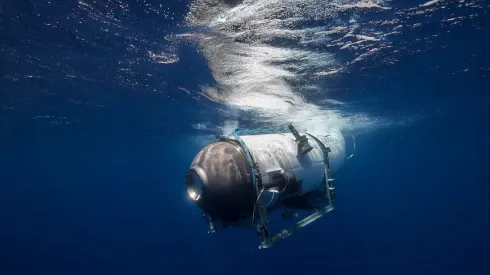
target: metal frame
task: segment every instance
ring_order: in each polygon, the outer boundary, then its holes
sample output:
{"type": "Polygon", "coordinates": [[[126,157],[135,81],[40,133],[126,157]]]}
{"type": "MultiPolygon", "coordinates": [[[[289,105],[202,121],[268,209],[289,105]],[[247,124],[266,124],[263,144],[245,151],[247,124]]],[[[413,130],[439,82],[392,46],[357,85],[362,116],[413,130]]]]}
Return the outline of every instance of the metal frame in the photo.
{"type": "MultiPolygon", "coordinates": [[[[259,169],[246,145],[236,133],[229,137],[221,136],[216,137],[220,140],[233,140],[238,142],[241,146],[251,167],[252,173],[252,179],[256,193],[256,200],[251,226],[244,226],[244,223],[237,223],[233,225],[255,228],[259,236],[260,242],[259,249],[268,248],[276,244],[280,241],[288,237],[300,229],[308,225],[334,209],[334,193],[335,189],[332,178],[329,158],[330,148],[325,146],[321,141],[311,134],[307,134],[311,137],[319,144],[324,155],[325,171],[325,189],[324,194],[326,205],[308,216],[299,221],[292,226],[281,230],[275,234],[271,234],[269,230],[268,217],[267,209],[264,207],[255,207],[264,204],[262,193],[264,192],[261,188],[261,175],[259,169]],[[259,220],[256,223],[257,216],[259,220]]],[[[223,228],[223,221],[219,219],[214,221],[209,215],[205,214],[205,218],[209,221],[210,226],[209,233],[215,233],[219,228],[223,228]]]]}
{"type": "Polygon", "coordinates": [[[333,180],[330,165],[329,157],[328,155],[331,151],[329,147],[327,147],[319,140],[314,136],[310,134],[307,135],[311,136],[321,147],[322,151],[324,155],[325,169],[325,192],[324,194],[327,204],[328,205],[316,211],[310,215],[299,221],[289,228],[283,229],[273,235],[265,237],[265,238],[261,236],[261,243],[258,249],[268,248],[276,244],[280,241],[288,237],[300,229],[308,225],[334,209],[334,192],[335,188],[333,184],[333,180]]]}

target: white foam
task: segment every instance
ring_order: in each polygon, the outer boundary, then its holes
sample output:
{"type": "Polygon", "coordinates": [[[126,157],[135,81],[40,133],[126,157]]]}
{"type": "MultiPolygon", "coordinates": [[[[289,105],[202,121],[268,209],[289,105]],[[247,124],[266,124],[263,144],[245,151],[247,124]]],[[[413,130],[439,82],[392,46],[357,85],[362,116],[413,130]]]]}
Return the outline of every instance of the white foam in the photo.
{"type": "Polygon", "coordinates": [[[152,62],[156,63],[165,64],[170,64],[175,63],[179,61],[179,59],[177,55],[173,53],[165,53],[167,52],[156,53],[149,51],[148,50],[148,54],[152,61],[152,62]]]}
{"type": "Polygon", "coordinates": [[[421,7],[425,7],[433,5],[441,1],[439,0],[431,0],[433,1],[429,1],[425,3],[420,5],[421,7]]]}

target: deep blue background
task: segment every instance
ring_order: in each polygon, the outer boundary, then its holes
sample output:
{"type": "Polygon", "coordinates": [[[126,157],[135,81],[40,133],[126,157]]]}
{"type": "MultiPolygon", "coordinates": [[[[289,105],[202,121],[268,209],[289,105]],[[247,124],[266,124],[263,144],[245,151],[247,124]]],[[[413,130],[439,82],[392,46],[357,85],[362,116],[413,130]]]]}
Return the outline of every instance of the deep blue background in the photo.
{"type": "MultiPolygon", "coordinates": [[[[184,173],[206,139],[189,125],[207,119],[219,125],[219,115],[211,110],[221,107],[213,103],[193,100],[169,85],[163,93],[151,93],[161,82],[148,80],[149,88],[122,87],[114,81],[117,72],[110,70],[124,50],[112,36],[92,47],[84,46],[60,30],[44,29],[41,24],[46,18],[31,15],[44,7],[35,1],[9,1],[1,4],[0,41],[2,48],[0,66],[0,274],[183,274],[193,272],[204,274],[275,274],[279,273],[370,274],[490,274],[490,209],[489,120],[490,116],[488,22],[478,31],[465,25],[440,39],[447,47],[407,57],[394,66],[362,71],[344,77],[336,83],[348,91],[337,99],[356,102],[353,107],[377,116],[396,117],[417,114],[415,121],[357,135],[356,156],[348,161],[338,177],[337,207],[334,212],[271,249],[258,252],[256,234],[233,229],[213,235],[207,235],[207,225],[200,217],[199,212],[186,198],[183,186],[184,173]],[[67,79],[57,71],[40,69],[41,63],[55,69],[57,61],[70,55],[74,74],[97,79],[91,83],[80,78],[67,79]],[[27,78],[26,75],[38,75],[44,78],[27,78]],[[12,73],[19,76],[17,81],[12,80],[12,73]]],[[[166,66],[144,63],[133,69],[157,74],[170,83],[192,90],[199,84],[213,82],[205,62],[190,45],[180,48],[180,62],[166,66]]],[[[74,8],[75,2],[60,2],[56,10],[43,9],[51,16],[61,19],[74,8]]],[[[151,34],[158,31],[147,27],[155,23],[151,16],[143,15],[137,26],[151,34]]],[[[185,15],[185,3],[178,2],[174,8],[177,17],[185,15]]],[[[71,20],[61,23],[69,31],[71,20]]]]}

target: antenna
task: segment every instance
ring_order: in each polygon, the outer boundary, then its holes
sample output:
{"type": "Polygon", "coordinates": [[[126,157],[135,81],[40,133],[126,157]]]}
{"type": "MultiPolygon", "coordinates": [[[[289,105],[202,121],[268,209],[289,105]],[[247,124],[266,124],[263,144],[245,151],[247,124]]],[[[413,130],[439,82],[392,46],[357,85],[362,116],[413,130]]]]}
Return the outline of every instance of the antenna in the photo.
{"type": "Polygon", "coordinates": [[[309,143],[307,138],[306,135],[300,136],[298,132],[292,124],[289,124],[288,127],[289,129],[296,139],[295,141],[298,143],[298,149],[297,156],[304,155],[310,152],[313,148],[309,143]]]}

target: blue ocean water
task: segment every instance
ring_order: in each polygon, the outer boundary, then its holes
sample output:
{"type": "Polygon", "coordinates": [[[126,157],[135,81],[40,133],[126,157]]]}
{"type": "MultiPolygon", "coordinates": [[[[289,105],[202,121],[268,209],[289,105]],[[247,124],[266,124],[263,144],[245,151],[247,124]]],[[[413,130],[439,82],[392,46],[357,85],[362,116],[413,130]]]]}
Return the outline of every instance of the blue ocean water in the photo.
{"type": "Polygon", "coordinates": [[[490,172],[489,159],[490,77],[489,2],[480,0],[388,1],[247,0],[145,1],[132,0],[88,1],[7,0],[0,2],[0,249],[0,274],[181,274],[195,272],[206,274],[275,274],[279,273],[366,274],[490,274],[490,172]],[[259,250],[255,232],[233,229],[211,234],[197,207],[186,196],[183,179],[195,154],[218,134],[236,128],[282,127],[292,122],[300,129],[338,128],[356,140],[355,152],[350,138],[346,144],[353,154],[336,177],[337,191],[336,210],[270,249],[259,250]]]}

